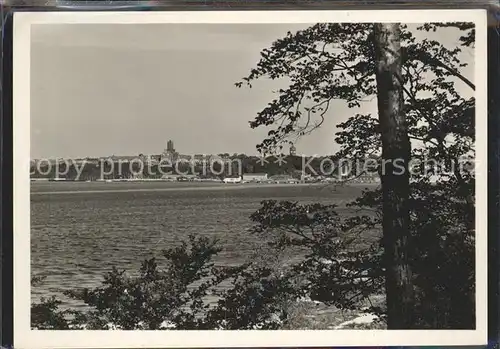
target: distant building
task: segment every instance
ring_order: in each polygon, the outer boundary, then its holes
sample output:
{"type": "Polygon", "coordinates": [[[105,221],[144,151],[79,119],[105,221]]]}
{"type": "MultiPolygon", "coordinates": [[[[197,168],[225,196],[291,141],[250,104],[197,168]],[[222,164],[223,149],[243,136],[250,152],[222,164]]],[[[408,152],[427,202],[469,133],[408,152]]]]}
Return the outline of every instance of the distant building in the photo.
{"type": "Polygon", "coordinates": [[[170,174],[166,174],[161,177],[162,180],[173,181],[193,181],[199,178],[197,175],[189,174],[177,174],[174,173],[170,174]]]}
{"type": "Polygon", "coordinates": [[[169,152],[174,153],[175,151],[174,144],[172,140],[169,140],[167,143],[166,151],[169,152]]]}
{"type": "Polygon", "coordinates": [[[280,184],[281,183],[296,183],[300,181],[296,179],[289,175],[274,175],[269,178],[270,181],[274,183],[280,184]]]}
{"type": "Polygon", "coordinates": [[[266,173],[254,173],[250,174],[243,174],[243,179],[242,177],[243,182],[260,182],[267,181],[268,179],[268,174],[266,173]]]}
{"type": "Polygon", "coordinates": [[[378,174],[363,174],[357,177],[356,176],[356,181],[362,183],[378,183],[380,180],[378,174]]]}
{"type": "Polygon", "coordinates": [[[174,144],[172,140],[168,140],[170,141],[167,141],[166,147],[163,152],[161,158],[161,160],[171,162],[176,162],[179,154],[175,151],[174,144]]]}
{"type": "Polygon", "coordinates": [[[227,177],[223,179],[223,182],[226,183],[240,183],[242,182],[242,178],[240,177],[227,177]]]}

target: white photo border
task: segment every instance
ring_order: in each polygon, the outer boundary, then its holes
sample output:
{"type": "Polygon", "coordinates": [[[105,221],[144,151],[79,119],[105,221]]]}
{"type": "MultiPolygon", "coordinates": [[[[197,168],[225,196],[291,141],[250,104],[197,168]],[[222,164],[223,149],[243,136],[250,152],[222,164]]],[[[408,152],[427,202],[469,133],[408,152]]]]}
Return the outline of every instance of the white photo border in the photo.
{"type": "Polygon", "coordinates": [[[487,10],[402,10],[316,11],[235,11],[139,12],[18,12],[14,14],[13,33],[13,143],[14,161],[13,165],[14,225],[14,341],[16,349],[101,348],[153,348],[252,347],[371,346],[483,345],[487,342],[487,129],[487,10]],[[30,330],[30,180],[29,176],[30,150],[30,67],[31,24],[74,24],[201,23],[300,23],[335,22],[351,23],[396,22],[407,23],[452,22],[459,21],[475,22],[476,27],[475,59],[476,111],[476,316],[476,330],[343,330],[269,331],[265,330],[225,331],[140,331],[30,330]]]}

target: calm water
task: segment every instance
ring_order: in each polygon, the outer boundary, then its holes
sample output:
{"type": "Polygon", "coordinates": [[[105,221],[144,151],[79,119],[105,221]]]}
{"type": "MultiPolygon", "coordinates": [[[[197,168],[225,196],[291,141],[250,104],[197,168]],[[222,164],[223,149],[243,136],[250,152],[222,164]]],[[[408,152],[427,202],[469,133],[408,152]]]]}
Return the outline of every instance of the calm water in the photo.
{"type": "Polygon", "coordinates": [[[252,225],[249,215],[259,208],[261,200],[272,199],[306,202],[341,203],[359,194],[362,188],[340,188],[335,191],[330,187],[286,185],[277,186],[263,185],[258,186],[244,185],[223,186],[218,184],[159,183],[32,183],[31,208],[31,265],[33,274],[47,276],[41,285],[32,288],[33,299],[54,294],[59,296],[62,290],[78,287],[99,285],[103,272],[115,266],[121,269],[136,270],[143,259],[175,245],[192,233],[219,238],[223,249],[218,262],[228,264],[242,262],[254,250],[259,242],[245,231],[252,225]]]}

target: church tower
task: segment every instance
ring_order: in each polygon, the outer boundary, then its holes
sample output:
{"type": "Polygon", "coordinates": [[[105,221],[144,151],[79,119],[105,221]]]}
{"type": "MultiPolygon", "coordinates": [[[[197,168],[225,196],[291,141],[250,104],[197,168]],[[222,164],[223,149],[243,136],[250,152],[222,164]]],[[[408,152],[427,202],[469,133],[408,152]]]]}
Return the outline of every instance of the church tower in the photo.
{"type": "Polygon", "coordinates": [[[165,148],[161,157],[163,159],[167,159],[170,161],[176,161],[178,156],[178,155],[175,150],[174,146],[174,142],[172,140],[168,140],[166,144],[166,148],[165,148]]]}
{"type": "Polygon", "coordinates": [[[174,142],[171,140],[169,140],[167,141],[166,152],[171,153],[175,153],[174,142]]]}

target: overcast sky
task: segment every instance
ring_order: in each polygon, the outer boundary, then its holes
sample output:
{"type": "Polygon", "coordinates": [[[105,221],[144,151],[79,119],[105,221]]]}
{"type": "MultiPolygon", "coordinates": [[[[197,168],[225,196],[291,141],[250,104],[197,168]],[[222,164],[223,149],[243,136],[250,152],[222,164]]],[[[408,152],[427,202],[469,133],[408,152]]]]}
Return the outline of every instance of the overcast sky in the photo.
{"type": "MultiPolygon", "coordinates": [[[[256,153],[255,147],[265,136],[266,130],[250,129],[248,122],[272,99],[276,83],[265,81],[258,83],[251,89],[246,88],[238,89],[233,84],[249,73],[260,57],[260,51],[285,34],[306,27],[298,24],[233,24],[159,24],[61,25],[45,24],[32,26],[31,95],[31,158],[41,158],[152,154],[160,154],[169,138],[174,141],[176,150],[183,154],[256,153]]],[[[312,135],[304,138],[296,145],[300,154],[332,154],[337,148],[334,142],[335,125],[354,114],[341,100],[331,104],[324,125],[312,135]]],[[[457,39],[457,31],[435,38],[453,45],[457,39]]],[[[375,112],[376,100],[361,112],[375,112]]],[[[465,75],[473,79],[472,66],[465,70],[465,75]]]]}

